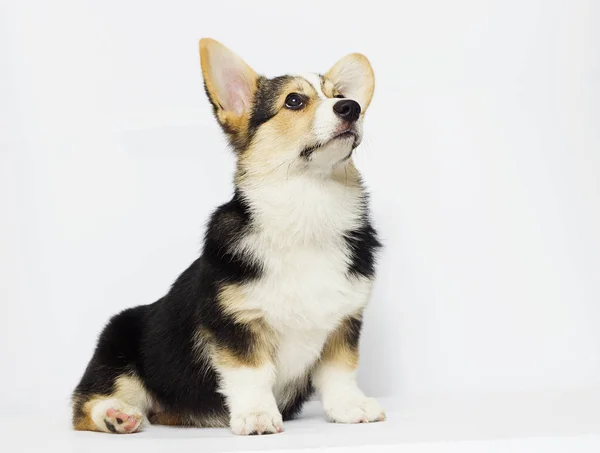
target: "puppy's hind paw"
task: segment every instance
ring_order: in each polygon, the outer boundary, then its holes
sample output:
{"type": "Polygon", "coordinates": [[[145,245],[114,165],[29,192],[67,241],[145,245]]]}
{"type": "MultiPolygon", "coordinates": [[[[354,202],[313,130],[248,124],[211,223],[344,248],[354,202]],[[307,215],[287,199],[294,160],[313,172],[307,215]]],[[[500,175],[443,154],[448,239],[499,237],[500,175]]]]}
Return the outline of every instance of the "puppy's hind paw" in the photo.
{"type": "Polygon", "coordinates": [[[129,406],[126,408],[120,409],[108,408],[104,420],[105,425],[110,432],[117,433],[134,433],[140,428],[143,418],[143,414],[133,406],[129,406]]]}
{"type": "Polygon", "coordinates": [[[125,403],[117,398],[113,398],[99,401],[95,404],[92,410],[91,417],[98,431],[119,434],[128,434],[137,432],[141,430],[143,426],[143,422],[146,420],[144,414],[136,407],[125,403]]]}

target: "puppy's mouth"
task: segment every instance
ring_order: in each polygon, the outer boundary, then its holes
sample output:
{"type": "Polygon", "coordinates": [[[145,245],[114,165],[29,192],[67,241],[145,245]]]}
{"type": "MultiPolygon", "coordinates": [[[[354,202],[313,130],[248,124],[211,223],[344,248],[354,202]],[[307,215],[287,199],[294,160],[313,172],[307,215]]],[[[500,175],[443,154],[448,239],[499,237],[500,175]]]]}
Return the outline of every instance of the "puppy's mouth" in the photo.
{"type": "Polygon", "coordinates": [[[352,139],[356,142],[358,139],[358,134],[352,129],[347,129],[333,136],[329,141],[335,140],[339,140],[352,139]]]}
{"type": "Polygon", "coordinates": [[[352,151],[360,144],[360,138],[357,132],[352,128],[348,128],[350,129],[345,129],[338,132],[325,142],[321,142],[306,148],[301,151],[300,156],[306,159],[308,159],[315,151],[324,146],[335,141],[352,141],[352,151]]]}

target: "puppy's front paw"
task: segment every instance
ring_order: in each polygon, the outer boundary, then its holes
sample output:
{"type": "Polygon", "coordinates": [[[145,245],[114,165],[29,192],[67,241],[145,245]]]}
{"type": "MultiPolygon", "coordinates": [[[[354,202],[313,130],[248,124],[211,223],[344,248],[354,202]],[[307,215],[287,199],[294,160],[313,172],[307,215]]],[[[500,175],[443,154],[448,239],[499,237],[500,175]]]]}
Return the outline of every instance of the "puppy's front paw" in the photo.
{"type": "Polygon", "coordinates": [[[375,399],[364,397],[365,398],[347,399],[340,398],[329,402],[325,406],[325,411],[327,416],[330,421],[338,423],[364,423],[382,421],[386,418],[384,410],[375,399]]]}
{"type": "Polygon", "coordinates": [[[262,411],[236,414],[232,414],[230,423],[233,433],[237,435],[268,434],[278,433],[283,431],[283,423],[281,414],[276,409],[269,411],[262,411]]]}

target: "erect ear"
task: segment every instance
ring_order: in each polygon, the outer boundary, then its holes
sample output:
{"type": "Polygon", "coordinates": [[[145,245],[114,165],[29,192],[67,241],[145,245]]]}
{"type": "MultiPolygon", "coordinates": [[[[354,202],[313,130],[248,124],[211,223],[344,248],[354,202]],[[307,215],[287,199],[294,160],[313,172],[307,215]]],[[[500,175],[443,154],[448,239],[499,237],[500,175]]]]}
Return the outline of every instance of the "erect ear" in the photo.
{"type": "Polygon", "coordinates": [[[213,106],[218,119],[224,127],[234,131],[239,130],[242,125],[244,119],[248,116],[252,100],[256,90],[258,75],[239,56],[220,43],[212,39],[204,38],[199,41],[201,65],[206,91],[213,106]]]}
{"type": "Polygon", "coordinates": [[[324,76],[334,84],[337,91],[342,95],[347,98],[353,99],[359,103],[363,112],[367,109],[371,101],[374,90],[374,74],[370,62],[364,55],[357,53],[353,53],[339,60],[324,76]]]}

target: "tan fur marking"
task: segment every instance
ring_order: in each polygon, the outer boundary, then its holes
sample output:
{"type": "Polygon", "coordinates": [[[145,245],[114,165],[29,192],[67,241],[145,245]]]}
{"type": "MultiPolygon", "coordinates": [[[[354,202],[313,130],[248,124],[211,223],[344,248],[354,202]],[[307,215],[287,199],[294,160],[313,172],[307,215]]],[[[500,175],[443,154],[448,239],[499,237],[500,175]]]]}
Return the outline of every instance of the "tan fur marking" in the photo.
{"type": "Polygon", "coordinates": [[[268,175],[273,169],[273,162],[276,161],[279,150],[294,147],[302,149],[306,135],[311,134],[316,110],[322,101],[312,85],[300,76],[288,82],[286,87],[282,89],[276,104],[279,109],[276,115],[266,123],[261,126],[248,149],[240,157],[238,163],[238,171],[236,175],[236,183],[240,184],[244,178],[255,177],[261,178],[268,175]],[[302,94],[308,98],[306,106],[300,110],[291,110],[284,108],[285,99],[289,93],[302,94]]]}
{"type": "Polygon", "coordinates": [[[329,98],[332,98],[340,94],[335,87],[334,83],[330,80],[324,77],[323,76],[322,83],[322,90],[324,95],[329,98]]]}
{"type": "Polygon", "coordinates": [[[148,411],[153,405],[152,399],[140,379],[133,376],[124,375],[117,378],[115,386],[116,386],[116,392],[110,397],[115,397],[125,402],[126,403],[136,407],[143,412],[148,411]]]}
{"type": "Polygon", "coordinates": [[[206,428],[221,428],[229,426],[229,418],[228,414],[223,414],[221,415],[207,415],[200,417],[197,416],[192,419],[194,426],[206,428]]]}
{"type": "Polygon", "coordinates": [[[253,348],[245,354],[240,354],[223,347],[215,346],[212,356],[213,362],[219,367],[229,368],[246,367],[258,367],[272,360],[274,356],[275,348],[275,334],[263,320],[256,320],[246,323],[244,323],[253,336],[253,348]]]}
{"type": "MultiPolygon", "coordinates": [[[[307,104],[302,110],[296,111],[285,109],[281,109],[277,115],[269,122],[268,126],[272,126],[274,134],[282,134],[289,138],[301,137],[311,130],[316,110],[321,101],[317,95],[313,87],[306,83],[304,87],[298,86],[297,91],[301,94],[309,96],[307,104]]],[[[289,92],[284,91],[279,101],[282,106],[285,101],[285,98],[289,92]]]]}
{"type": "Polygon", "coordinates": [[[74,430],[85,431],[94,431],[101,432],[96,426],[91,417],[91,409],[98,399],[103,399],[104,397],[91,396],[89,400],[83,401],[87,398],[81,395],[78,395],[74,397],[73,405],[75,408],[81,405],[81,410],[75,410],[74,413],[72,422],[74,430]]]}
{"type": "Polygon", "coordinates": [[[358,347],[354,347],[349,341],[349,338],[352,334],[351,325],[347,318],[339,325],[337,329],[330,334],[323,349],[321,356],[321,360],[331,363],[334,363],[352,370],[356,369],[358,365],[359,357],[358,347]]]}
{"type": "Polygon", "coordinates": [[[241,285],[233,284],[229,285],[223,286],[219,292],[218,301],[223,308],[226,314],[231,315],[237,323],[249,323],[263,317],[260,311],[252,309],[248,309],[244,307],[245,296],[244,291],[241,285]]]}
{"type": "MultiPolygon", "coordinates": [[[[226,314],[232,317],[236,323],[246,329],[251,335],[253,339],[253,347],[249,354],[241,355],[226,348],[215,345],[210,353],[215,364],[222,367],[233,367],[248,366],[257,367],[273,358],[276,335],[264,320],[260,311],[245,308],[245,292],[241,285],[234,284],[223,286],[219,292],[218,302],[226,314]]],[[[205,331],[203,340],[214,344],[214,339],[207,339],[209,333],[205,331]]]]}
{"type": "Polygon", "coordinates": [[[160,412],[151,415],[149,419],[150,423],[155,425],[176,426],[190,426],[193,424],[177,415],[172,413],[168,413],[160,412]]]}

